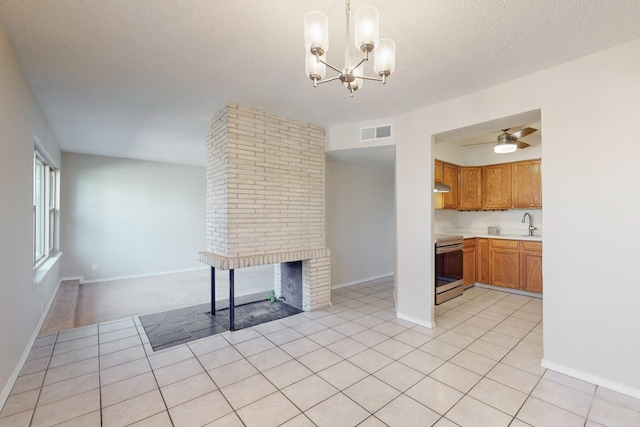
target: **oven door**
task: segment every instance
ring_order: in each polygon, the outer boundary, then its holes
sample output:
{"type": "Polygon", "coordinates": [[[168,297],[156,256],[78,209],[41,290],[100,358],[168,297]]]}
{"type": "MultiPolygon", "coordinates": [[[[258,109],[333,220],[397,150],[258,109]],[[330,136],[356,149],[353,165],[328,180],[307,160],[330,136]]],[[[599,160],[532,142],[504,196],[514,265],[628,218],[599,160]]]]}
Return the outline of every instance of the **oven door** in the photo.
{"type": "Polygon", "coordinates": [[[438,304],[462,294],[463,290],[463,256],[462,245],[450,245],[452,246],[436,247],[435,250],[436,254],[435,273],[435,303],[438,304]]]}

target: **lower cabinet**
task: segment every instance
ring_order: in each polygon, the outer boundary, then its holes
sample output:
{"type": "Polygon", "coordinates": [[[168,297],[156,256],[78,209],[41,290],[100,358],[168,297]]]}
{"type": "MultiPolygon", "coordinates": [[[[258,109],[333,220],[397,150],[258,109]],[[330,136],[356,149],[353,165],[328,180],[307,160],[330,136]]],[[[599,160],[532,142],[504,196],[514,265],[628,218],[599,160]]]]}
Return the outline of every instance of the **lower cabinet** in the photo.
{"type": "Polygon", "coordinates": [[[490,283],[494,285],[518,289],[520,280],[520,258],[519,241],[491,239],[490,242],[490,283]]]}
{"type": "Polygon", "coordinates": [[[471,286],[476,280],[476,238],[466,239],[463,242],[463,285],[465,288],[471,286]]]}
{"type": "MultiPolygon", "coordinates": [[[[542,243],[538,242],[500,239],[496,239],[476,238],[478,239],[466,239],[465,244],[471,245],[471,241],[475,240],[475,264],[472,268],[477,282],[537,293],[542,293],[542,243]]],[[[467,276],[467,266],[472,264],[466,257],[472,251],[463,247],[464,277],[464,284],[467,285],[467,280],[472,280],[471,272],[467,276]]]]}
{"type": "Polygon", "coordinates": [[[476,281],[483,283],[490,283],[490,267],[489,244],[489,239],[483,238],[478,238],[476,242],[477,261],[476,266],[476,281]]]}
{"type": "Polygon", "coordinates": [[[521,274],[520,289],[530,292],[542,293],[542,243],[538,242],[522,242],[520,257],[520,264],[521,274]]]}

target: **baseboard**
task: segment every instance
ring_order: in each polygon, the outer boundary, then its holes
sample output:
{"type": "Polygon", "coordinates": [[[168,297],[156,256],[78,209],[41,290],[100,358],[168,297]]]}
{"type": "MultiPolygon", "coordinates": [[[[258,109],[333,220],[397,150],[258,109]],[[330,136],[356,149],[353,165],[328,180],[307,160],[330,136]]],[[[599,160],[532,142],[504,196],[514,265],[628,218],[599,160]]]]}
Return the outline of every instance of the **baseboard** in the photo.
{"type": "Polygon", "coordinates": [[[535,293],[504,287],[485,284],[483,283],[476,282],[472,285],[475,287],[488,289],[514,294],[522,295],[536,298],[540,299],[544,298],[542,294],[535,293]]]}
{"type": "Polygon", "coordinates": [[[81,283],[83,282],[84,278],[84,276],[67,276],[69,277],[65,277],[61,278],[61,282],[77,280],[81,283]]]}
{"type": "Polygon", "coordinates": [[[72,280],[80,280],[80,284],[84,284],[102,282],[106,282],[120,280],[124,280],[156,276],[172,274],[179,273],[183,273],[202,270],[209,269],[206,265],[202,267],[198,267],[187,269],[175,270],[134,275],[123,276],[95,279],[85,280],[83,276],[76,276],[66,277],[62,279],[63,281],[72,280]]]}
{"type": "Polygon", "coordinates": [[[386,277],[392,276],[395,274],[392,272],[384,274],[373,276],[356,280],[339,284],[332,285],[332,289],[338,289],[340,288],[362,283],[386,277]]]}
{"type": "Polygon", "coordinates": [[[640,400],[640,390],[591,374],[553,362],[543,358],[541,365],[544,368],[548,369],[600,386],[632,397],[640,400]]]}
{"type": "Polygon", "coordinates": [[[0,395],[0,408],[3,408],[15,383],[27,359],[35,341],[38,336],[61,284],[64,279],[60,279],[55,287],[45,308],[41,314],[41,317],[26,346],[23,353],[0,395]]]}
{"type": "Polygon", "coordinates": [[[405,320],[419,325],[422,326],[432,329],[436,326],[434,321],[429,322],[410,316],[404,315],[400,313],[397,313],[396,316],[399,319],[405,320]]]}

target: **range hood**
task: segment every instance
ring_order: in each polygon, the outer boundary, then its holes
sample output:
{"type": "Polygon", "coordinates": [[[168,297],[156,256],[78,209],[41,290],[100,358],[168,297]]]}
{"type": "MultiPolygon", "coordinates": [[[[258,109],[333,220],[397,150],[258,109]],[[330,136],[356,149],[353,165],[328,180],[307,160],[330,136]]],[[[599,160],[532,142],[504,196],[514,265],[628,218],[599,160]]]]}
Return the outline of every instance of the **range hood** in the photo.
{"type": "Polygon", "coordinates": [[[434,186],[434,192],[437,193],[444,193],[451,192],[451,187],[445,184],[437,183],[435,183],[434,186]]]}

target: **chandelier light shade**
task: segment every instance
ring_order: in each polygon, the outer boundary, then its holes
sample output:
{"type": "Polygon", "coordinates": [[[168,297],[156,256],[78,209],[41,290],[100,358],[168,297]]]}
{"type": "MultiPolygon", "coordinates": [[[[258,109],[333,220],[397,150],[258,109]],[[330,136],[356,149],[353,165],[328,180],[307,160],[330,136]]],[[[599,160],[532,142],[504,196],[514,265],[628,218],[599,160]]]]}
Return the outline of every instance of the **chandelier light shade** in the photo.
{"type": "Polygon", "coordinates": [[[380,39],[374,59],[374,72],[384,79],[387,76],[394,72],[395,68],[395,43],[392,39],[380,39]]]}
{"type": "Polygon", "coordinates": [[[350,0],[346,0],[346,13],[344,67],[338,68],[326,62],[326,54],[329,48],[328,35],[328,19],[323,13],[316,11],[308,12],[304,18],[304,26],[306,55],[305,60],[305,74],[313,81],[314,87],[319,84],[335,80],[339,80],[349,91],[352,97],[354,92],[363,86],[364,80],[372,80],[386,83],[386,79],[395,69],[395,42],[390,39],[379,39],[379,12],[375,8],[368,6],[360,7],[355,14],[355,28],[353,42],[357,49],[363,53],[362,57],[351,56],[349,51],[350,41],[350,0]],[[378,77],[364,76],[364,63],[368,61],[370,53],[374,53],[374,64],[373,68],[378,77]],[[327,67],[338,73],[338,75],[325,79],[327,67]]]}
{"type": "MultiPolygon", "coordinates": [[[[310,78],[320,80],[324,78],[326,74],[326,65],[322,62],[318,61],[314,55],[307,51],[305,65],[305,72],[310,78]]],[[[324,60],[326,56],[322,55],[324,56],[320,56],[321,59],[324,60]]]]}
{"type": "MultiPolygon", "coordinates": [[[[348,63],[348,67],[352,72],[354,80],[350,82],[352,87],[353,91],[355,91],[363,86],[363,68],[358,66],[361,60],[359,57],[350,57],[348,63]]],[[[347,85],[347,81],[343,84],[347,85]]]]}
{"type": "Polygon", "coordinates": [[[321,12],[313,11],[306,14],[304,18],[305,28],[305,44],[307,51],[313,55],[323,56],[328,49],[328,17],[321,12]]]}
{"type": "Polygon", "coordinates": [[[379,14],[376,8],[368,6],[363,6],[356,10],[355,19],[355,47],[366,54],[372,51],[377,47],[379,38],[379,14]]]}

